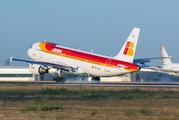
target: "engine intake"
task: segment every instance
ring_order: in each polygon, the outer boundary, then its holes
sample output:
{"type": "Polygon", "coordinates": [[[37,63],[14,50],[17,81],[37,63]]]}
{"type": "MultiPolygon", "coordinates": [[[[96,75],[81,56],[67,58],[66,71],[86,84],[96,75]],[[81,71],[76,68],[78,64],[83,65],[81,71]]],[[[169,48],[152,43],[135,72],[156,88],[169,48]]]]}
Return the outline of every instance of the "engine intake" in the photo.
{"type": "Polygon", "coordinates": [[[42,75],[46,73],[48,73],[48,69],[40,65],[34,64],[32,65],[30,65],[29,68],[30,72],[35,75],[42,75]]]}

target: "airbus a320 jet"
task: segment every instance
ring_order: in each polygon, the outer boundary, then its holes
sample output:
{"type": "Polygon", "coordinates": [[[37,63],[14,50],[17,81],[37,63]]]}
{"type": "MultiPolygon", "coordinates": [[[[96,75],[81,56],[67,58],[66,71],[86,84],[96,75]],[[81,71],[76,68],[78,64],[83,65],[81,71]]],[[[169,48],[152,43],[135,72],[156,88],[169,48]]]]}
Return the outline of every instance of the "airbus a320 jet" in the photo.
{"type": "Polygon", "coordinates": [[[135,52],[139,35],[140,29],[138,28],[134,28],[124,44],[122,48],[118,54],[116,56],[112,57],[102,55],[93,53],[94,52],[88,52],[63,46],[48,42],[38,42],[33,44],[29,49],[27,53],[28,55],[32,60],[17,59],[12,57],[10,59],[12,60],[26,62],[29,64],[29,69],[32,74],[37,75],[42,75],[49,72],[51,73],[51,68],[56,69],[56,73],[58,74],[58,78],[57,76],[56,81],[58,83],[64,83],[65,79],[65,78],[61,76],[61,71],[66,71],[78,74],[88,74],[93,75],[92,80],[96,80],[100,81],[100,76],[113,76],[139,71],[140,69],[139,65],[135,64],[136,63],[144,63],[149,61],[150,59],[134,59],[135,52]]]}

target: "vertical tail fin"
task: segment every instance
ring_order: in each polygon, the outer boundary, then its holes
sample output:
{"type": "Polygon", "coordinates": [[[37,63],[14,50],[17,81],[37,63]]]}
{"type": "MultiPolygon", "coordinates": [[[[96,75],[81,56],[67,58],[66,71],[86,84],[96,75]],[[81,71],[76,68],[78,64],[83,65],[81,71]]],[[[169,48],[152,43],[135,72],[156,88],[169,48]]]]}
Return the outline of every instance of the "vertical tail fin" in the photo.
{"type": "MultiPolygon", "coordinates": [[[[169,57],[163,45],[161,43],[160,45],[160,49],[161,57],[169,57]]],[[[168,64],[172,63],[171,60],[171,58],[165,58],[167,59],[162,59],[162,64],[168,64]]]]}
{"type": "Polygon", "coordinates": [[[134,28],[128,38],[120,51],[114,58],[115,58],[122,61],[131,62],[132,64],[134,57],[136,48],[139,35],[140,29],[138,28],[134,28]]]}

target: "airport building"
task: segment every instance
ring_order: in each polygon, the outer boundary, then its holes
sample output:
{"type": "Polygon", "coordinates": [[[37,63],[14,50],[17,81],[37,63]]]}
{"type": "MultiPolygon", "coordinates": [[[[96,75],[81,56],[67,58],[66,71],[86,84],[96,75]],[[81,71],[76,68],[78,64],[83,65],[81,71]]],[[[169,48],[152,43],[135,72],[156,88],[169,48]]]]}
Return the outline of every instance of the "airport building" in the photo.
{"type": "Polygon", "coordinates": [[[0,66],[0,81],[34,81],[35,79],[34,80],[34,75],[30,73],[29,69],[27,68],[29,67],[16,67],[4,66],[0,66]]]}
{"type": "Polygon", "coordinates": [[[9,66],[4,65],[0,66],[0,81],[50,81],[55,80],[55,77],[49,73],[48,73],[44,75],[34,75],[29,71],[29,67],[25,67],[9,66]]]}

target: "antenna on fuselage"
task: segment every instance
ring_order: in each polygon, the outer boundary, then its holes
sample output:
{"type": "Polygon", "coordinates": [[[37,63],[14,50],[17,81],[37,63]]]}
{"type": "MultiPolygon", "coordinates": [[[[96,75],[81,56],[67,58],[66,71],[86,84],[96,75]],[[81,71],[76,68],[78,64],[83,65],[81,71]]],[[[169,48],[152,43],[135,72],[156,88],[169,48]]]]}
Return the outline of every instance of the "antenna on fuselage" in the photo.
{"type": "Polygon", "coordinates": [[[46,39],[43,41],[46,42],[46,39]]]}

